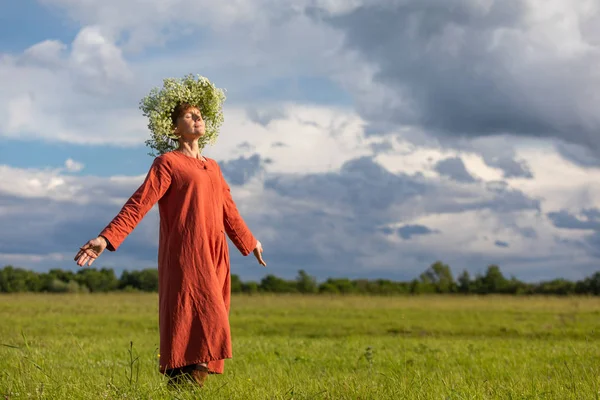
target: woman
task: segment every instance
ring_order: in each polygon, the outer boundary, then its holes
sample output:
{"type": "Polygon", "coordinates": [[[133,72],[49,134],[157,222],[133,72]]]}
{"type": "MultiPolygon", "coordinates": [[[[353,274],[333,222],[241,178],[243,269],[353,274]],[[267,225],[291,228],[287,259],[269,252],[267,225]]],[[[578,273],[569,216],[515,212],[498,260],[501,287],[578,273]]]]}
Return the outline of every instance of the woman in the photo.
{"type": "Polygon", "coordinates": [[[199,108],[183,102],[174,108],[171,119],[179,144],[176,149],[156,157],[144,181],[122,208],[118,214],[99,235],[81,247],[75,258],[79,266],[90,265],[106,248],[114,252],[155,203],[159,204],[160,224],[158,258],[159,286],[160,372],[178,380],[182,375],[191,376],[201,386],[209,373],[224,373],[224,359],[232,357],[230,329],[228,317],[230,305],[230,266],[226,234],[245,257],[252,251],[259,263],[264,266],[261,243],[255,238],[239,214],[227,184],[216,161],[201,156],[198,140],[205,132],[205,124],[199,108]]]}

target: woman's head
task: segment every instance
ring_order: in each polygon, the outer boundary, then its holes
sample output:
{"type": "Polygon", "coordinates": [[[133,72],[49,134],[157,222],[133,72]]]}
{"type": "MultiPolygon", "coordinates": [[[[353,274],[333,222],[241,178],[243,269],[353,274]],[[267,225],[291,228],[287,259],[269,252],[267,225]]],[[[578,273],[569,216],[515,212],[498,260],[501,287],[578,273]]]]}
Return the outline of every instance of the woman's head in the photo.
{"type": "Polygon", "coordinates": [[[205,134],[205,123],[199,108],[188,103],[181,103],[176,106],[171,114],[171,119],[175,135],[179,136],[179,140],[196,140],[205,134]]]}

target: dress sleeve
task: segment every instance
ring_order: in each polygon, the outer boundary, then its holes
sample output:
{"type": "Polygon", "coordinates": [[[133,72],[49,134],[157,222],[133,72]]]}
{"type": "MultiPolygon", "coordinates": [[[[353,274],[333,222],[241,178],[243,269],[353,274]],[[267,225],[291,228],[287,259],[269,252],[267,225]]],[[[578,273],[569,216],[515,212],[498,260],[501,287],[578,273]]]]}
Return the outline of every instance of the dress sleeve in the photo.
{"type": "Polygon", "coordinates": [[[238,249],[242,255],[246,256],[252,252],[256,247],[257,241],[241,216],[231,195],[230,188],[223,176],[219,167],[219,174],[223,191],[223,208],[223,221],[226,233],[233,243],[238,249]]]}
{"type": "Polygon", "coordinates": [[[121,244],[143,218],[146,214],[167,191],[171,183],[171,169],[168,163],[161,157],[156,157],[144,181],[128,200],[117,215],[102,231],[100,235],[105,237],[108,242],[107,250],[111,251],[116,251],[121,244]]]}

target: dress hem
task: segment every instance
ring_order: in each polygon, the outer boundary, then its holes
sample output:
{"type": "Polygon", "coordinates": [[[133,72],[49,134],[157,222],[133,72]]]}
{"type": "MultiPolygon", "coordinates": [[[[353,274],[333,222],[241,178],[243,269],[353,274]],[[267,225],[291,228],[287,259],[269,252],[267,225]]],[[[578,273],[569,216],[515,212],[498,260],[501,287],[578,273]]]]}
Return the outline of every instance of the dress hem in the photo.
{"type": "MultiPolygon", "coordinates": [[[[202,358],[191,362],[187,362],[176,364],[172,366],[170,364],[169,368],[165,366],[159,365],[159,372],[163,374],[169,369],[179,368],[194,364],[207,363],[207,364],[213,361],[218,361],[222,360],[231,359],[233,356],[226,356],[224,357],[211,357],[207,360],[202,358]]],[[[224,371],[219,372],[209,368],[209,374],[222,374],[224,371]]]]}

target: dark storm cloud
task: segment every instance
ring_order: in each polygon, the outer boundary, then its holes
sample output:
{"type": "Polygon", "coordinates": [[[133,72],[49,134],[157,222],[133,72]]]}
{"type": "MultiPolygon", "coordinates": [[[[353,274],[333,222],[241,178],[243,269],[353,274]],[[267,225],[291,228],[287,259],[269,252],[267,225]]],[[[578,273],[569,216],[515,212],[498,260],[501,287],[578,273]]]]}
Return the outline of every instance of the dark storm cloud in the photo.
{"type": "MultiPolygon", "coordinates": [[[[600,117],[597,111],[600,107],[600,78],[590,66],[600,62],[598,30],[593,28],[600,9],[589,9],[588,15],[575,14],[582,11],[574,7],[562,10],[556,8],[567,4],[532,4],[517,0],[498,0],[487,2],[432,0],[408,0],[390,2],[376,1],[333,14],[313,9],[309,14],[343,32],[347,49],[359,53],[377,72],[373,79],[390,93],[390,98],[369,94],[357,89],[359,106],[364,116],[373,124],[417,124],[432,132],[456,136],[482,136],[508,133],[528,136],[560,138],[592,148],[597,153],[600,149],[600,117]],[[579,30],[565,32],[558,16],[568,11],[569,17],[579,23],[579,30]],[[579,44],[580,51],[569,51],[579,44]]],[[[514,165],[507,168],[520,176],[528,174],[514,165]]]]}
{"type": "Polygon", "coordinates": [[[423,225],[405,225],[397,229],[398,234],[403,240],[408,240],[417,235],[426,235],[431,234],[439,232],[429,228],[423,225]]]}
{"type": "Polygon", "coordinates": [[[565,210],[562,210],[548,213],[548,216],[556,228],[600,231],[600,209],[594,208],[592,209],[585,209],[581,211],[582,218],[576,216],[565,210]]]}
{"type": "Polygon", "coordinates": [[[370,146],[372,150],[375,154],[390,152],[392,152],[394,148],[393,147],[392,143],[389,141],[381,141],[383,142],[372,143],[370,146]]]}
{"type": "Polygon", "coordinates": [[[411,218],[416,212],[420,215],[432,213],[454,213],[485,208],[500,212],[509,212],[528,209],[539,210],[539,201],[528,197],[521,191],[511,188],[504,182],[490,182],[467,189],[459,189],[452,185],[442,184],[434,180],[428,179],[419,173],[412,175],[390,172],[367,156],[345,162],[338,173],[311,174],[302,176],[277,176],[266,180],[265,187],[289,198],[312,200],[331,207],[349,208],[359,220],[372,221],[372,224],[387,223],[390,216],[386,210],[403,206],[407,213],[404,217],[411,218]]]}
{"type": "MultiPolygon", "coordinates": [[[[540,203],[502,182],[487,184],[478,181],[468,185],[458,185],[452,181],[443,183],[419,174],[391,173],[368,156],[347,161],[338,172],[297,175],[285,174],[269,177],[265,183],[269,199],[273,194],[278,201],[269,204],[269,213],[256,220],[250,217],[250,226],[269,226],[278,234],[272,235],[268,243],[278,261],[277,267],[282,275],[291,276],[303,265],[320,277],[329,275],[348,276],[374,275],[376,268],[370,260],[378,255],[384,254],[391,260],[402,260],[401,268],[383,267],[385,275],[413,279],[440,255],[429,249],[407,249],[390,240],[395,234],[407,241],[417,235],[435,234],[439,232],[424,225],[409,222],[417,218],[431,214],[460,213],[465,211],[486,209],[506,215],[524,210],[537,210],[540,203]],[[296,255],[308,253],[320,255],[309,264],[296,260],[296,255]],[[399,229],[390,226],[406,221],[399,229]]],[[[470,255],[460,254],[462,265],[472,267],[470,255]]]]}
{"type": "Polygon", "coordinates": [[[496,240],[494,244],[497,247],[504,248],[508,248],[510,244],[504,241],[496,240]]]}
{"type": "Polygon", "coordinates": [[[562,143],[558,142],[555,146],[560,155],[569,161],[577,165],[585,168],[588,167],[600,167],[600,157],[596,155],[588,148],[581,146],[573,144],[562,143]]]}
{"type": "Polygon", "coordinates": [[[525,160],[517,160],[511,157],[506,157],[502,156],[498,157],[491,156],[485,156],[484,159],[485,162],[488,166],[500,169],[503,171],[503,177],[508,179],[509,178],[533,178],[533,175],[529,167],[529,166],[525,160]]]}
{"type": "Polygon", "coordinates": [[[285,118],[286,114],[284,110],[279,108],[267,108],[263,107],[259,108],[255,107],[250,107],[246,109],[246,113],[249,119],[253,122],[263,126],[268,126],[272,121],[285,118]]]}
{"type": "Polygon", "coordinates": [[[346,162],[338,173],[313,174],[301,176],[280,176],[267,179],[264,186],[288,197],[312,199],[330,207],[342,206],[347,207],[359,214],[377,214],[379,210],[384,210],[394,204],[400,204],[416,196],[424,195],[429,189],[428,185],[419,175],[395,174],[391,173],[368,157],[363,157],[346,162]]]}
{"type": "MultiPolygon", "coordinates": [[[[268,178],[265,183],[265,187],[279,196],[281,202],[272,204],[273,215],[263,217],[255,223],[276,228],[279,233],[272,238],[270,246],[283,254],[300,250],[317,253],[321,255],[314,268],[337,273],[344,276],[364,274],[374,268],[368,261],[375,255],[387,254],[390,259],[402,259],[404,263],[419,266],[420,271],[405,266],[401,272],[390,269],[388,273],[411,278],[436,259],[431,251],[418,249],[409,251],[385,240],[396,234],[407,239],[418,234],[430,234],[438,232],[426,226],[410,223],[413,219],[432,214],[457,213],[473,210],[489,209],[494,212],[509,213],[539,208],[538,202],[498,181],[488,185],[478,182],[464,186],[452,182],[442,183],[419,174],[391,173],[368,156],[348,161],[338,172],[301,175],[281,175],[268,178]],[[398,230],[389,226],[403,221],[407,222],[398,230]]],[[[291,264],[298,265],[290,256],[281,267],[291,275],[291,264]]]]}
{"type": "Polygon", "coordinates": [[[426,214],[433,213],[456,213],[473,210],[488,209],[494,212],[503,213],[507,213],[524,210],[540,210],[540,201],[529,197],[521,191],[510,187],[506,182],[500,181],[494,181],[475,185],[467,191],[462,191],[452,186],[443,185],[439,184],[434,186],[428,196],[421,199],[420,206],[426,214]]]}
{"type": "Polygon", "coordinates": [[[578,230],[591,231],[591,233],[585,236],[580,240],[563,239],[559,238],[559,240],[570,240],[572,246],[585,249],[589,254],[600,259],[600,209],[596,208],[589,208],[580,211],[580,216],[573,214],[566,210],[560,210],[546,214],[556,228],[571,230],[578,230]]]}
{"type": "Polygon", "coordinates": [[[533,239],[537,238],[539,236],[538,235],[535,229],[531,227],[516,227],[517,232],[519,232],[524,238],[533,239]]]}
{"type": "Polygon", "coordinates": [[[435,169],[440,175],[448,177],[458,182],[470,183],[475,181],[475,179],[467,170],[461,158],[459,157],[452,157],[440,161],[435,165],[435,169]]]}
{"type": "Polygon", "coordinates": [[[228,161],[219,163],[220,167],[225,178],[230,185],[243,185],[256,175],[262,171],[265,163],[270,161],[261,159],[260,155],[256,154],[248,157],[241,157],[228,161]]]}
{"type": "Polygon", "coordinates": [[[250,143],[246,141],[244,141],[236,146],[237,149],[244,151],[250,151],[254,150],[254,146],[250,143]]]}
{"type": "MultiPolygon", "coordinates": [[[[69,200],[60,200],[48,198],[22,197],[0,192],[0,208],[8,210],[7,214],[1,216],[0,225],[7,228],[0,230],[0,253],[13,254],[43,255],[53,253],[63,253],[75,255],[78,248],[90,239],[94,238],[112,219],[120,210],[123,204],[137,188],[143,179],[111,180],[92,177],[85,177],[79,180],[68,179],[80,188],[78,192],[69,200]],[[76,201],[85,197],[86,201],[76,201]]],[[[127,252],[134,252],[139,260],[156,261],[156,238],[157,216],[154,211],[150,211],[125,241],[121,247],[127,252]]]]}

